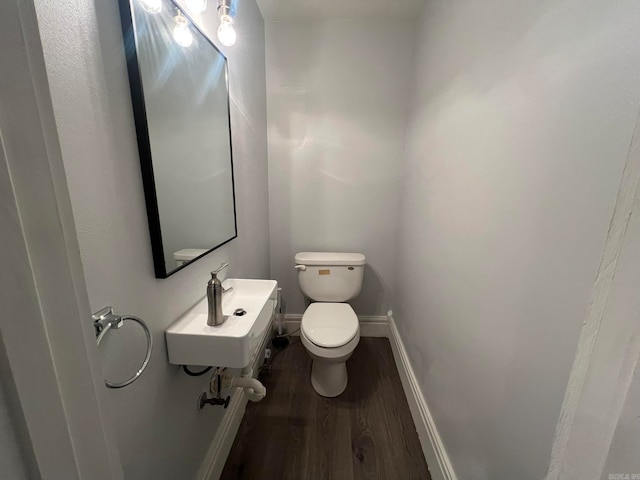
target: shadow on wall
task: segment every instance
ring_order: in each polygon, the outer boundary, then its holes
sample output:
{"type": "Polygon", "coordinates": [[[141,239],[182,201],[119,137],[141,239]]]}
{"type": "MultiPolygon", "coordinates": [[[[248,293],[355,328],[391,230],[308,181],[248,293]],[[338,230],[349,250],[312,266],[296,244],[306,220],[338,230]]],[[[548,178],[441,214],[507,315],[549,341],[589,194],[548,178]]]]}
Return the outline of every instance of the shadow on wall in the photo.
{"type": "Polygon", "coordinates": [[[385,304],[385,299],[389,298],[389,293],[382,280],[380,274],[368,263],[365,267],[362,291],[358,297],[349,302],[353,307],[355,311],[358,315],[375,315],[389,306],[385,304]]]}

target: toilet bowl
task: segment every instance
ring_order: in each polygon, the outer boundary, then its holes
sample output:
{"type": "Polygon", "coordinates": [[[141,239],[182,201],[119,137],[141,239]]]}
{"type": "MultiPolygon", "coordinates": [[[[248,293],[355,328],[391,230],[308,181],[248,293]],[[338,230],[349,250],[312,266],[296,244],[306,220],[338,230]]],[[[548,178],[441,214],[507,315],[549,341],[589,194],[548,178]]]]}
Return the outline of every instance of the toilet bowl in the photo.
{"type": "Polygon", "coordinates": [[[325,397],[336,397],[345,391],[348,381],[346,363],[359,343],[360,335],[358,319],[351,306],[346,302],[357,296],[361,292],[363,278],[364,266],[366,262],[364,255],[357,253],[314,252],[299,252],[295,257],[299,285],[303,294],[316,303],[311,303],[304,312],[301,322],[301,340],[313,361],[311,376],[311,383],[316,392],[325,397]]]}
{"type": "Polygon", "coordinates": [[[301,322],[301,340],[303,344],[313,361],[311,376],[311,383],[315,391],[323,397],[336,397],[345,391],[348,381],[348,375],[346,367],[346,362],[351,356],[359,342],[360,336],[359,326],[357,317],[351,306],[345,303],[313,303],[306,309],[301,322]]]}

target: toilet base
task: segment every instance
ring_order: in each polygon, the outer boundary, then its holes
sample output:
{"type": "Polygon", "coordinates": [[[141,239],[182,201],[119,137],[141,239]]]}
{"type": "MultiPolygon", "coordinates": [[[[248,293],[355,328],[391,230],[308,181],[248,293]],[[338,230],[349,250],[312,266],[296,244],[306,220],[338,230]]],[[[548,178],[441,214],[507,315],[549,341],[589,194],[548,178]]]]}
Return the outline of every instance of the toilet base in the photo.
{"type": "Polygon", "coordinates": [[[330,398],[338,396],[343,393],[346,388],[348,381],[348,376],[346,366],[346,362],[341,362],[335,363],[331,362],[314,360],[312,365],[311,382],[314,389],[319,395],[330,398]]]}
{"type": "Polygon", "coordinates": [[[315,391],[321,396],[330,398],[338,396],[344,392],[347,386],[348,378],[346,364],[359,342],[360,336],[358,331],[355,336],[346,344],[340,347],[332,348],[325,348],[317,346],[307,338],[303,331],[301,331],[301,341],[313,361],[312,366],[311,379],[311,383],[315,391]]]}

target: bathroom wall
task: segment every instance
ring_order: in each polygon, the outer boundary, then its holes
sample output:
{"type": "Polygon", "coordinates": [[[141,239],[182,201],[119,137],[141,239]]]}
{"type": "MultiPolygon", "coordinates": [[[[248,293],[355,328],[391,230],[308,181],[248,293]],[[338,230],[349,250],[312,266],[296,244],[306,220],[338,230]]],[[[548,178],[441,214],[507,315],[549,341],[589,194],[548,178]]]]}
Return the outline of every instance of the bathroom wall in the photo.
{"type": "Polygon", "coordinates": [[[394,316],[432,414],[459,479],[543,479],[548,465],[553,438],[582,323],[585,317],[640,102],[640,4],[632,1],[558,0],[546,2],[511,1],[430,0],[422,14],[415,67],[400,213],[397,282],[394,316]]]}
{"type": "Polygon", "coordinates": [[[22,442],[18,440],[12,414],[7,407],[7,395],[2,381],[0,383],[0,477],[5,478],[19,480],[25,480],[28,478],[27,469],[21,450],[22,442]]]}
{"type": "Polygon", "coordinates": [[[640,423],[638,420],[638,405],[640,405],[640,359],[638,359],[632,381],[626,396],[623,409],[612,440],[610,449],[602,476],[602,480],[608,480],[610,474],[640,474],[640,457],[638,453],[640,450],[640,423]]]}
{"type": "MultiPolygon", "coordinates": [[[[314,19],[307,18],[299,11],[295,20],[266,21],[271,251],[271,272],[283,288],[288,313],[302,313],[305,307],[293,267],[295,253],[299,251],[351,251],[364,253],[368,261],[363,292],[353,303],[356,312],[363,315],[385,315],[391,304],[401,167],[406,125],[414,20],[399,18],[357,20],[320,18],[312,11],[314,19]]],[[[342,9],[327,9],[325,14],[346,14],[342,9]]]]}
{"type": "Polygon", "coordinates": [[[14,480],[25,480],[39,477],[38,469],[30,446],[30,442],[22,413],[4,348],[4,341],[0,332],[0,478],[14,480]]]}
{"type": "MultiPolygon", "coordinates": [[[[239,4],[236,20],[238,42],[227,50],[230,71],[231,111],[239,238],[166,280],[155,280],[154,275],[117,1],[67,0],[59,3],[40,0],[36,3],[52,96],[91,306],[94,311],[111,304],[117,311],[141,316],[151,328],[155,344],[149,367],[138,381],[125,389],[107,391],[111,417],[114,422],[126,479],[163,479],[194,478],[225,411],[219,408],[196,409],[197,398],[207,385],[208,377],[194,378],[186,376],[179,367],[168,364],[163,330],[204,296],[210,269],[227,260],[230,264],[228,276],[269,278],[269,262],[264,30],[261,14],[252,0],[244,0],[239,4]]],[[[128,325],[107,337],[100,349],[107,377],[117,381],[136,369],[144,353],[144,338],[140,330],[128,325]]],[[[213,39],[217,26],[214,8],[210,8],[199,21],[213,39]]]]}

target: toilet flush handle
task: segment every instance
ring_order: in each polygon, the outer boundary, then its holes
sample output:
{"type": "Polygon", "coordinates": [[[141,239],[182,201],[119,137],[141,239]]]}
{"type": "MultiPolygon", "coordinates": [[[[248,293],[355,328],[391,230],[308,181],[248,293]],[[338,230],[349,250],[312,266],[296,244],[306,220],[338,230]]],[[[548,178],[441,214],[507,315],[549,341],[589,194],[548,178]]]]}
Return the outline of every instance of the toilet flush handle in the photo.
{"type": "Polygon", "coordinates": [[[307,267],[306,265],[295,265],[295,269],[299,270],[304,271],[308,268],[307,267]]]}

